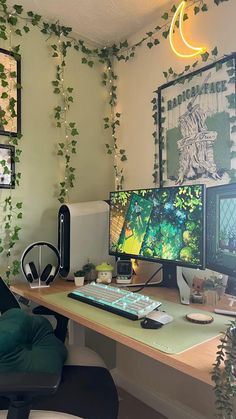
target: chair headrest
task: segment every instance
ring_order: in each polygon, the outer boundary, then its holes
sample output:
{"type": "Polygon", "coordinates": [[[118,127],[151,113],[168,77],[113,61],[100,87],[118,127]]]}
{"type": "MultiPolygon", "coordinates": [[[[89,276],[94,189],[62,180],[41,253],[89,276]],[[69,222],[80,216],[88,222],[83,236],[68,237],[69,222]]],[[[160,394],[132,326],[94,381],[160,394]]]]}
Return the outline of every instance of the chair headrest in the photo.
{"type": "Polygon", "coordinates": [[[46,318],[38,315],[31,315],[18,308],[12,308],[4,313],[0,318],[0,372],[37,372],[60,373],[63,365],[66,359],[67,353],[65,346],[54,334],[51,324],[46,318]]]}

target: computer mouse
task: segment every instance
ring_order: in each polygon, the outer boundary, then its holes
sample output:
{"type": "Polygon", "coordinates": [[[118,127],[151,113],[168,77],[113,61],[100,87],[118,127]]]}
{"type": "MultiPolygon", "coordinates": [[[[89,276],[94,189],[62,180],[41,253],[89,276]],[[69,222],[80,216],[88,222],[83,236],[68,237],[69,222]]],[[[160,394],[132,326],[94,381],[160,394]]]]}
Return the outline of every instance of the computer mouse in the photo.
{"type": "Polygon", "coordinates": [[[173,322],[173,317],[165,312],[156,310],[154,310],[145,317],[140,323],[143,328],[152,329],[157,329],[161,327],[165,324],[170,323],[172,320],[173,322]]]}

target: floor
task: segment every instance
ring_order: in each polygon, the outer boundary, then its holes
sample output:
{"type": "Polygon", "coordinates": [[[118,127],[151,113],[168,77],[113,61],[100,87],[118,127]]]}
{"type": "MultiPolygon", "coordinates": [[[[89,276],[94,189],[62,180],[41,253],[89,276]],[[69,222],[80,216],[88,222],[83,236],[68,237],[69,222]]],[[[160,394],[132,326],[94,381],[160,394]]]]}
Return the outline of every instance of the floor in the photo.
{"type": "Polygon", "coordinates": [[[151,408],[134,397],[128,393],[121,389],[118,389],[118,391],[120,399],[119,412],[118,419],[167,419],[166,417],[151,408]]]}

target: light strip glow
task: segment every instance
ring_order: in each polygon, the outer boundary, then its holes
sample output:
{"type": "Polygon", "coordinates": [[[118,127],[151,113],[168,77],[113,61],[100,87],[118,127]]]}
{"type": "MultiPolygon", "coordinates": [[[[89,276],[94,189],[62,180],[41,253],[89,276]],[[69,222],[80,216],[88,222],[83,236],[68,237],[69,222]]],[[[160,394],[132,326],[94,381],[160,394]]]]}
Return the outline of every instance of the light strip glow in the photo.
{"type": "Polygon", "coordinates": [[[171,23],[170,30],[169,38],[171,47],[174,53],[178,56],[184,58],[189,58],[202,54],[206,51],[206,47],[195,47],[189,44],[186,40],[184,36],[182,27],[184,12],[186,2],[187,1],[183,0],[178,7],[174,15],[171,23]],[[176,22],[178,18],[179,15],[179,29],[182,41],[188,48],[194,51],[196,51],[190,54],[183,54],[177,51],[174,45],[174,31],[176,22]]]}

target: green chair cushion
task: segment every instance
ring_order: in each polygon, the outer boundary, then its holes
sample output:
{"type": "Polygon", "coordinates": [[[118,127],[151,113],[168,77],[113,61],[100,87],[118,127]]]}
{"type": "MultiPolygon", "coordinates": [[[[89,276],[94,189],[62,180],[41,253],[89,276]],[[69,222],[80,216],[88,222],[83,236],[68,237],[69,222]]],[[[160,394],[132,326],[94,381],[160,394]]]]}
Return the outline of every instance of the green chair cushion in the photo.
{"type": "Polygon", "coordinates": [[[37,372],[60,373],[63,365],[66,359],[67,353],[65,346],[54,334],[51,324],[47,319],[42,316],[29,314],[18,308],[12,308],[0,316],[0,372],[37,372]]]}

